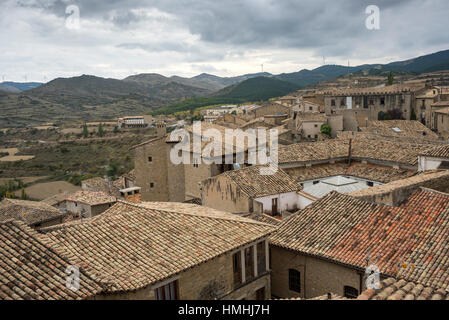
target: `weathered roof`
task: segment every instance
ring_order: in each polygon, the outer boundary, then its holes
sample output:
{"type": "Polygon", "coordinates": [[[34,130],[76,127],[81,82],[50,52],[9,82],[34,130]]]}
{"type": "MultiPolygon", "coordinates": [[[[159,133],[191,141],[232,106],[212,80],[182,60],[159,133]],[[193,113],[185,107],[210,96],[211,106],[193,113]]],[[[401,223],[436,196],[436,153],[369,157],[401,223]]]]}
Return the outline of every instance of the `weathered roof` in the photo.
{"type": "Polygon", "coordinates": [[[30,201],[26,200],[8,199],[4,199],[0,204],[0,221],[4,221],[12,219],[22,221],[29,225],[33,225],[37,224],[64,216],[62,212],[48,204],[42,202],[30,201]]]}
{"type": "Polygon", "coordinates": [[[281,223],[281,220],[273,217],[266,214],[260,213],[251,213],[243,215],[243,217],[255,220],[261,222],[277,226],[281,223]]]}
{"type": "Polygon", "coordinates": [[[117,201],[117,200],[114,196],[110,196],[110,195],[104,192],[86,191],[82,190],[70,195],[67,199],[67,201],[84,203],[93,206],[102,204],[113,203],[117,201]]]}
{"type": "Polygon", "coordinates": [[[437,289],[413,282],[411,282],[401,279],[389,278],[380,282],[380,289],[367,289],[356,299],[361,300],[449,300],[449,290],[441,288],[437,289]]]}
{"type": "Polygon", "coordinates": [[[344,194],[368,188],[368,184],[364,181],[356,180],[351,178],[347,178],[342,176],[336,176],[323,179],[318,183],[316,184],[305,186],[302,191],[317,198],[321,198],[332,191],[336,191],[344,194]]]}
{"type": "Polygon", "coordinates": [[[0,238],[1,242],[0,251],[0,300],[53,300],[84,299],[101,292],[101,287],[85,274],[81,268],[80,273],[80,286],[78,290],[73,291],[66,286],[66,267],[73,265],[69,260],[54,251],[50,246],[43,241],[44,235],[38,235],[35,231],[28,227],[24,223],[17,221],[0,222],[0,238]]]}
{"type": "Polygon", "coordinates": [[[403,263],[413,264],[417,267],[404,273],[403,276],[406,280],[419,282],[426,286],[439,287],[449,287],[449,195],[426,189],[415,191],[400,207],[394,207],[362,201],[349,196],[333,192],[283,221],[271,238],[271,243],[274,245],[332,261],[359,269],[365,269],[369,260],[376,258],[375,263],[384,275],[393,276],[398,273],[398,264],[403,263]]]}
{"type": "Polygon", "coordinates": [[[442,158],[449,158],[449,145],[442,145],[426,150],[426,151],[421,153],[420,155],[431,157],[442,158]]]}
{"type": "Polygon", "coordinates": [[[389,193],[400,188],[416,186],[421,185],[425,182],[430,181],[444,177],[449,177],[449,171],[427,171],[420,174],[404,179],[393,181],[389,183],[362,190],[352,192],[350,195],[354,197],[358,197],[371,196],[385,194],[389,193]]]}
{"type": "MultiPolygon", "coordinates": [[[[444,107],[444,108],[437,110],[435,110],[435,113],[438,113],[448,115],[449,113],[449,107],[444,107]]],[[[449,105],[449,101],[447,104],[449,105]]]]}
{"type": "Polygon", "coordinates": [[[327,118],[325,114],[323,113],[312,113],[307,112],[303,113],[298,113],[297,116],[297,121],[306,122],[327,122],[327,118]]]}
{"type": "Polygon", "coordinates": [[[298,182],[300,182],[341,175],[350,176],[383,183],[387,183],[396,180],[407,178],[416,174],[417,171],[401,169],[397,169],[387,166],[383,166],[371,164],[363,164],[359,162],[352,162],[350,166],[346,163],[323,164],[319,164],[308,167],[299,167],[284,169],[286,172],[298,182]]]}
{"type": "Polygon", "coordinates": [[[224,176],[228,178],[236,184],[238,188],[242,190],[247,195],[252,198],[256,198],[270,195],[293,192],[300,190],[302,188],[288,175],[282,169],[278,168],[277,171],[269,169],[269,167],[257,166],[250,166],[242,169],[227,171],[220,175],[210,179],[213,179],[220,176],[224,176]],[[260,169],[271,170],[272,174],[264,175],[260,173],[260,169]]]}
{"type": "Polygon", "coordinates": [[[334,139],[316,142],[300,143],[284,146],[279,146],[279,164],[296,163],[303,163],[336,159],[341,160],[349,158],[349,154],[355,160],[369,159],[390,162],[412,166],[416,166],[418,161],[418,155],[435,147],[434,143],[414,143],[406,141],[399,141],[369,137],[360,137],[352,139],[334,139]],[[351,153],[349,153],[349,148],[351,140],[351,153]]]}
{"type": "Polygon", "coordinates": [[[398,120],[389,120],[385,121],[370,121],[367,127],[361,127],[362,132],[366,132],[376,134],[387,136],[391,136],[406,137],[422,139],[430,139],[437,140],[439,139],[438,135],[424,125],[420,121],[398,120]]]}
{"type": "Polygon", "coordinates": [[[105,286],[108,292],[135,290],[175,275],[182,271],[203,263],[246,244],[268,236],[275,229],[271,226],[228,213],[221,212],[219,217],[205,207],[202,213],[194,206],[183,212],[165,207],[161,210],[149,208],[158,204],[138,205],[120,201],[101,215],[88,219],[76,224],[70,224],[47,234],[58,250],[71,256],[94,279],[105,286]]]}
{"type": "Polygon", "coordinates": [[[70,194],[70,192],[69,191],[65,191],[56,194],[43,200],[40,201],[51,206],[56,205],[60,203],[65,201],[70,194]]]}
{"type": "Polygon", "coordinates": [[[82,181],[82,186],[83,190],[89,191],[102,192],[110,194],[110,195],[119,196],[119,192],[118,191],[120,187],[115,186],[114,183],[108,181],[104,178],[99,177],[95,177],[95,178],[88,179],[82,181]]]}

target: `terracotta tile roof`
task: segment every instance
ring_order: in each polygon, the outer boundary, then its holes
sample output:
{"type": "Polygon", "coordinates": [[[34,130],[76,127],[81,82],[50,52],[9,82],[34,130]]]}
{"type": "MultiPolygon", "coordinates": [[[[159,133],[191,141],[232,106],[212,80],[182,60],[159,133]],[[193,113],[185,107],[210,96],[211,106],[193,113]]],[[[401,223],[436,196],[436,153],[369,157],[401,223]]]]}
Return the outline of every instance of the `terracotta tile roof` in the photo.
{"type": "Polygon", "coordinates": [[[346,163],[324,164],[320,164],[309,167],[300,167],[284,169],[288,174],[298,182],[301,182],[323,178],[342,175],[355,177],[373,181],[385,183],[410,177],[416,174],[417,171],[401,169],[395,169],[391,167],[369,164],[355,163],[353,162],[350,166],[346,163]]]}
{"type": "MultiPolygon", "coordinates": [[[[446,107],[435,111],[435,113],[438,113],[448,115],[449,113],[449,107],[446,107]]],[[[449,104],[449,102],[446,103],[449,104]]]]}
{"type": "Polygon", "coordinates": [[[430,106],[435,107],[444,107],[449,106],[449,101],[438,101],[440,102],[435,102],[430,106]]]}
{"type": "Polygon", "coordinates": [[[449,176],[449,171],[427,171],[423,173],[404,179],[393,181],[389,183],[382,185],[353,192],[349,194],[350,196],[357,197],[371,196],[385,194],[390,193],[391,191],[406,187],[419,186],[423,184],[423,182],[432,181],[441,178],[449,176]]]}
{"type": "Polygon", "coordinates": [[[83,267],[86,273],[105,286],[107,292],[135,290],[175,275],[182,271],[210,260],[246,244],[267,236],[275,229],[271,226],[223,212],[218,216],[206,208],[200,213],[196,205],[189,210],[184,206],[178,207],[186,213],[175,212],[165,208],[163,210],[153,209],[145,206],[120,201],[101,215],[76,224],[72,224],[46,234],[51,240],[59,252],[67,254],[83,267]]]}
{"type": "Polygon", "coordinates": [[[281,223],[281,220],[271,216],[265,214],[257,213],[251,213],[243,215],[243,217],[255,220],[261,222],[277,226],[281,223]]]}
{"type": "Polygon", "coordinates": [[[270,175],[260,175],[260,168],[269,169],[268,167],[256,166],[250,166],[242,169],[227,171],[220,175],[210,179],[213,179],[217,177],[224,176],[228,178],[236,184],[238,188],[251,198],[257,198],[270,195],[299,191],[301,188],[294,180],[279,167],[277,171],[270,175]]]}
{"type": "Polygon", "coordinates": [[[34,225],[51,220],[65,216],[62,212],[48,204],[41,202],[23,200],[11,199],[5,199],[0,202],[0,221],[4,221],[12,219],[22,221],[31,226],[34,225]]]}
{"type": "Polygon", "coordinates": [[[89,191],[102,192],[107,193],[114,196],[120,196],[119,189],[119,188],[112,183],[109,183],[105,178],[97,177],[95,178],[88,179],[82,181],[82,186],[83,190],[89,191]]]}
{"type": "Polygon", "coordinates": [[[441,146],[435,147],[424,152],[419,155],[421,155],[430,157],[443,158],[449,158],[449,145],[443,145],[441,146]]]}
{"type": "Polygon", "coordinates": [[[338,263],[362,270],[366,268],[369,257],[377,257],[375,262],[383,275],[394,276],[398,274],[398,264],[402,263],[415,264],[416,268],[403,273],[403,277],[407,280],[421,283],[426,286],[449,288],[449,195],[426,189],[415,191],[400,207],[394,207],[362,201],[349,196],[333,192],[283,221],[271,238],[273,245],[297,251],[306,254],[334,261],[338,263]]]}
{"type": "Polygon", "coordinates": [[[361,294],[358,298],[358,300],[449,300],[449,290],[441,289],[437,289],[413,282],[410,282],[403,279],[398,280],[393,278],[389,278],[380,282],[380,288],[376,290],[372,289],[368,289],[361,294]]]}
{"type": "Polygon", "coordinates": [[[366,132],[381,135],[388,136],[407,137],[421,139],[430,139],[437,140],[439,139],[438,135],[418,121],[398,120],[391,120],[387,121],[370,121],[367,127],[361,127],[362,132],[366,132]]]}
{"type": "MultiPolygon", "coordinates": [[[[416,166],[418,161],[418,155],[435,147],[435,144],[427,143],[415,143],[404,141],[385,139],[379,139],[379,137],[367,137],[352,138],[351,153],[351,157],[355,160],[369,159],[414,166],[416,166]]],[[[349,158],[349,147],[350,139],[333,139],[317,142],[301,143],[284,146],[279,147],[279,164],[296,163],[305,163],[317,161],[334,160],[343,160],[349,158]]]]}
{"type": "Polygon", "coordinates": [[[42,240],[43,235],[39,235],[34,231],[23,223],[18,221],[0,222],[0,300],[62,300],[85,299],[100,292],[101,288],[80,269],[80,286],[78,290],[73,291],[66,286],[66,268],[73,264],[64,257],[58,254],[42,240]]]}
{"type": "Polygon", "coordinates": [[[67,199],[67,201],[84,203],[92,206],[97,205],[103,204],[112,203],[116,202],[118,200],[116,198],[104,192],[84,191],[79,191],[75,193],[70,195],[67,199]]]}
{"type": "Polygon", "coordinates": [[[51,206],[56,205],[60,203],[65,201],[70,194],[70,192],[69,191],[65,191],[56,194],[43,200],[40,201],[51,206]]]}

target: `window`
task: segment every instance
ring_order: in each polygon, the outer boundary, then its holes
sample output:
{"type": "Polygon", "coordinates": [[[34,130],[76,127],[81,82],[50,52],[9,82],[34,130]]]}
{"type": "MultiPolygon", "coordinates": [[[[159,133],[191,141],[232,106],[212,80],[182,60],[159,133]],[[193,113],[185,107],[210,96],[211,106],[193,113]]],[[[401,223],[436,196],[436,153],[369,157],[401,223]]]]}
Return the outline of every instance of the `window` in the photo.
{"type": "Polygon", "coordinates": [[[241,252],[239,251],[233,255],[233,271],[234,285],[238,285],[242,283],[242,279],[241,260],[241,252]]]}
{"type": "Polygon", "coordinates": [[[315,135],[315,139],[319,138],[318,137],[318,135],[315,135]]]}
{"type": "Polygon", "coordinates": [[[245,269],[246,281],[248,281],[254,278],[254,262],[253,247],[251,246],[245,249],[244,248],[245,258],[245,269]]]}
{"type": "Polygon", "coordinates": [[[314,108],[310,106],[309,109],[309,111],[312,111],[313,109],[314,108]]]}
{"type": "Polygon", "coordinates": [[[385,105],[385,99],[383,96],[380,100],[380,104],[383,105],[385,105]]]}
{"type": "Polygon", "coordinates": [[[372,99],[369,99],[369,105],[374,105],[374,99],[370,98],[372,99]]]}
{"type": "Polygon", "coordinates": [[[317,128],[318,126],[319,125],[315,124],[314,127],[317,128]]]}
{"type": "Polygon", "coordinates": [[[319,181],[313,181],[313,185],[315,185],[319,183],[319,181]]]}
{"type": "Polygon", "coordinates": [[[150,188],[154,188],[154,183],[152,182],[150,182],[150,188]]]}
{"type": "Polygon", "coordinates": [[[345,106],[345,102],[346,101],[342,100],[341,99],[340,106],[344,107],[345,106]]]}
{"type": "Polygon", "coordinates": [[[297,293],[301,293],[301,289],[300,272],[294,269],[289,269],[289,290],[297,292],[297,293]]]}
{"type": "Polygon", "coordinates": [[[263,274],[266,270],[266,262],[265,241],[264,241],[257,243],[257,266],[258,274],[263,274]]]}
{"type": "Polygon", "coordinates": [[[336,102],[335,99],[332,99],[331,102],[331,106],[334,106],[332,107],[336,106],[336,102]]]}
{"type": "Polygon", "coordinates": [[[178,282],[176,279],[175,281],[168,283],[168,284],[155,289],[154,292],[155,296],[155,300],[177,300],[179,296],[178,291],[178,282]]]}
{"type": "Polygon", "coordinates": [[[358,290],[352,287],[348,286],[344,286],[344,297],[352,299],[356,299],[358,296],[358,290]]]}
{"type": "Polygon", "coordinates": [[[368,180],[367,184],[369,187],[373,187],[374,185],[374,183],[373,182],[369,182],[368,180]]]}
{"type": "Polygon", "coordinates": [[[152,156],[148,157],[148,162],[151,163],[152,161],[152,157],[150,157],[152,156]]]}

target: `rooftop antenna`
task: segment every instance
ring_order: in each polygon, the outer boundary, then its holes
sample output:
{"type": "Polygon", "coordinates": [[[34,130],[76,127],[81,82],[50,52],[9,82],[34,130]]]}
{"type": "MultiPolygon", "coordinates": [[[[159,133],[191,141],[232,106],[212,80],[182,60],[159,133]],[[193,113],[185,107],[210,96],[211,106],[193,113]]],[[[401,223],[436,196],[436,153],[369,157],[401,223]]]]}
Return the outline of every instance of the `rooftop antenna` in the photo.
{"type": "Polygon", "coordinates": [[[262,74],[264,72],[263,68],[263,64],[261,64],[261,66],[262,74]]]}
{"type": "Polygon", "coordinates": [[[2,75],[2,80],[4,83],[5,79],[5,75],[2,75]]]}
{"type": "Polygon", "coordinates": [[[23,77],[26,83],[27,81],[27,75],[23,75],[25,76],[23,77]]]}
{"type": "Polygon", "coordinates": [[[323,65],[326,65],[326,61],[324,55],[323,58],[323,65]]]}

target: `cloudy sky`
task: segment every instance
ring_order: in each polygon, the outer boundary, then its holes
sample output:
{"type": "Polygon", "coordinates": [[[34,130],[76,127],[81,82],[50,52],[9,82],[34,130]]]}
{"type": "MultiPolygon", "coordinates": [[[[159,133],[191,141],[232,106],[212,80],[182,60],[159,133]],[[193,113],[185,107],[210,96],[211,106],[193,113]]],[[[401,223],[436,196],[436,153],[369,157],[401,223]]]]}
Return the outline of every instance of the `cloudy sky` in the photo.
{"type": "Polygon", "coordinates": [[[449,1],[444,0],[241,0],[39,0],[0,0],[0,80],[25,81],[48,81],[57,77],[66,77],[89,74],[120,79],[135,73],[159,73],[165,75],[193,76],[204,72],[224,76],[260,72],[263,64],[264,70],[275,74],[314,68],[322,65],[324,56],[326,64],[342,64],[385,63],[449,49],[449,1]],[[380,10],[380,30],[368,30],[366,7],[375,4],[380,10]]]}

